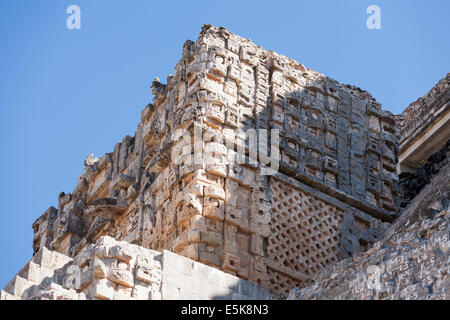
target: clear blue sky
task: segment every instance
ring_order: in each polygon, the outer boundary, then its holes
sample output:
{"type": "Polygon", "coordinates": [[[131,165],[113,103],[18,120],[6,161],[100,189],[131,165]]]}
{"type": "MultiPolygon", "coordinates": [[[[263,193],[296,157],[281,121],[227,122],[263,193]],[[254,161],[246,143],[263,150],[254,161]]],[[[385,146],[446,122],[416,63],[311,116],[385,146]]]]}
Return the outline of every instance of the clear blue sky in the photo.
{"type": "Polygon", "coordinates": [[[196,40],[203,24],[207,23],[224,27],[237,34],[250,39],[267,49],[275,50],[341,82],[356,85],[368,91],[389,110],[398,114],[410,103],[427,92],[450,70],[449,51],[450,1],[383,1],[379,0],[281,1],[210,1],[40,0],[1,0],[0,5],[0,128],[1,132],[0,183],[0,289],[13,277],[32,255],[32,223],[51,205],[56,206],[59,191],[71,192],[83,170],[83,161],[90,152],[98,156],[113,150],[114,145],[127,134],[133,135],[140,118],[140,112],[152,99],[149,87],[156,75],[164,81],[181,56],[182,45],[186,39],[196,40]],[[366,8],[372,4],[380,5],[382,29],[369,31],[366,26],[366,8]],[[81,7],[81,30],[67,30],[66,25],[66,9],[71,3],[81,7]]]}

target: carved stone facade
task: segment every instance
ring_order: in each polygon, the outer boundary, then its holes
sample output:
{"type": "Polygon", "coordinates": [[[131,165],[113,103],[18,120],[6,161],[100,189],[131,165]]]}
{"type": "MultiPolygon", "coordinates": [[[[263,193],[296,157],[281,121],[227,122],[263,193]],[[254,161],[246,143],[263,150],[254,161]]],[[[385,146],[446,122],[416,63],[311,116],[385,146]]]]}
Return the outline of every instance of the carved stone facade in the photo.
{"type": "Polygon", "coordinates": [[[377,241],[397,212],[397,184],[396,167],[397,137],[394,117],[366,92],[353,86],[341,84],[310,69],[295,61],[258,46],[221,28],[205,25],[196,43],[188,40],[184,45],[182,57],[165,85],[156,79],[151,87],[155,100],[144,109],[134,137],[127,136],[115,146],[114,151],[96,159],[90,156],[73,192],[59,195],[57,208],[50,207],[34,224],[34,251],[39,252],[45,246],[73,258],[103,235],[158,251],[166,249],[284,294],[323,269],[377,241]],[[263,129],[268,130],[268,147],[259,144],[259,149],[253,150],[247,134],[256,130],[260,142],[265,138],[263,129]],[[275,132],[279,133],[279,150],[273,149],[275,132]],[[180,136],[194,136],[194,141],[186,143],[180,136]],[[237,163],[232,157],[242,157],[246,163],[237,163]],[[268,175],[264,172],[270,166],[276,173],[268,175]]]}

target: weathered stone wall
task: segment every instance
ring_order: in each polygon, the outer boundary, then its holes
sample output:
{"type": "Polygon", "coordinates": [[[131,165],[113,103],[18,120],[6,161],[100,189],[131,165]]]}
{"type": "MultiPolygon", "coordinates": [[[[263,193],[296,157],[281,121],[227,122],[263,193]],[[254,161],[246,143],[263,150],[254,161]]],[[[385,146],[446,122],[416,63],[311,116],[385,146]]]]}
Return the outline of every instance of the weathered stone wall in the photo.
{"type": "Polygon", "coordinates": [[[221,271],[165,250],[162,253],[125,242],[119,242],[109,237],[100,237],[97,242],[86,247],[73,259],[43,247],[7,286],[0,293],[0,300],[162,300],[184,299],[189,300],[205,299],[254,300],[267,300],[280,298],[277,295],[264,288],[221,271]]]}
{"type": "Polygon", "coordinates": [[[156,79],[152,86],[155,100],[144,109],[134,137],[127,136],[109,153],[98,159],[90,157],[74,191],[70,194],[60,193],[57,208],[50,207],[34,224],[34,252],[46,247],[72,257],[104,235],[159,251],[166,249],[283,293],[303,282],[314,274],[376,241],[396,214],[397,178],[395,171],[397,142],[394,117],[366,92],[356,87],[341,84],[310,69],[295,61],[262,48],[221,28],[205,26],[196,42],[187,41],[184,45],[182,57],[165,85],[156,79]],[[261,145],[254,151],[245,134],[256,129],[269,129],[267,153],[261,145]],[[271,130],[280,130],[279,162],[272,145],[275,139],[271,130]],[[198,141],[186,143],[178,129],[203,137],[198,141]],[[245,163],[238,163],[233,159],[241,149],[245,151],[245,163]],[[264,175],[269,166],[277,171],[275,175],[264,175]],[[251,153],[257,151],[259,157],[256,162],[251,153]],[[173,153],[179,154],[178,162],[174,160],[173,153]]]}

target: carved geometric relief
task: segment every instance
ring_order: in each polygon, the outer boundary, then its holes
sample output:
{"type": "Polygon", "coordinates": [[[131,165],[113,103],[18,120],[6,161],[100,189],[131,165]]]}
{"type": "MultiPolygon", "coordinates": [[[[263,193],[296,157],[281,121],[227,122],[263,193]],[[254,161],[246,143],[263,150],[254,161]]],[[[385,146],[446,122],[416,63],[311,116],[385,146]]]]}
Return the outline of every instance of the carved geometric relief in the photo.
{"type": "MultiPolygon", "coordinates": [[[[270,226],[272,232],[267,241],[267,253],[271,261],[270,266],[290,277],[299,281],[301,276],[310,277],[330,265],[338,261],[340,235],[339,225],[343,218],[344,212],[312,195],[306,193],[284,182],[271,178],[270,183],[272,194],[272,218],[270,226]]],[[[295,285],[296,281],[283,281],[277,276],[278,287],[284,282],[287,291],[290,284],[295,285]]]]}

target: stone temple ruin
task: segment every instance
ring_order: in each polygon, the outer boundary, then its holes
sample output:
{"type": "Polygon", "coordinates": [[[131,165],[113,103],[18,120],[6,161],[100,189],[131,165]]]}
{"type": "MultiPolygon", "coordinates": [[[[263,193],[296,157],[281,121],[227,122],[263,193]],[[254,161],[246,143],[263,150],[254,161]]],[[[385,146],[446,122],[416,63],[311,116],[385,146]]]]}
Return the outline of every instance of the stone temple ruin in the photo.
{"type": "Polygon", "coordinates": [[[1,299],[190,299],[198,298],[273,299],[289,293],[291,289],[308,285],[313,277],[381,240],[387,229],[398,216],[404,199],[406,179],[412,179],[419,163],[444,145],[449,133],[448,118],[449,76],[438,84],[439,99],[431,95],[407,108],[404,114],[396,116],[384,110],[369,93],[353,86],[341,84],[273,51],[268,51],[222,28],[205,25],[196,42],[186,41],[181,58],[165,85],[157,79],[152,83],[153,103],[144,108],[134,137],[127,136],[109,152],[98,159],[90,155],[85,162],[85,169],[72,193],[60,193],[57,208],[51,206],[34,224],[34,257],[1,293],[1,299]],[[420,146],[433,136],[433,148],[424,150],[420,146]],[[408,172],[399,183],[397,168],[408,172]],[[430,123],[439,125],[429,134],[430,123]],[[256,132],[257,142],[253,140],[249,133],[256,132]],[[194,137],[192,142],[181,137],[194,137]],[[424,152],[419,157],[417,147],[424,152]]]}

